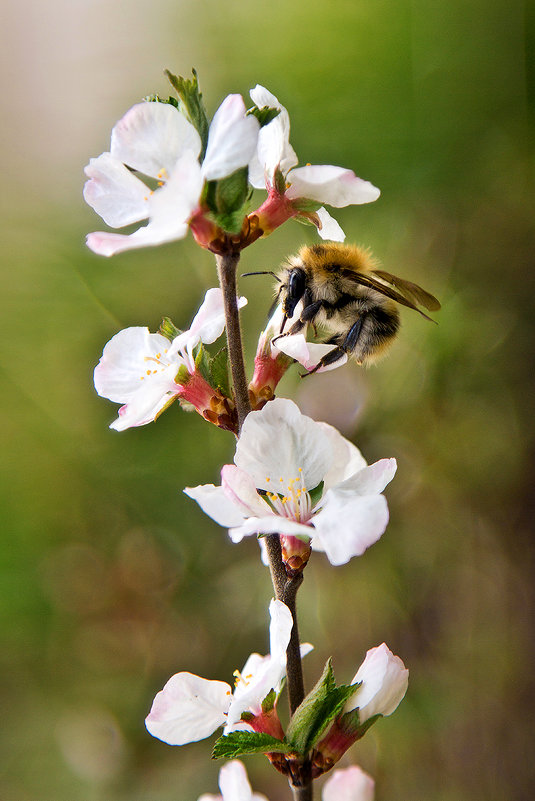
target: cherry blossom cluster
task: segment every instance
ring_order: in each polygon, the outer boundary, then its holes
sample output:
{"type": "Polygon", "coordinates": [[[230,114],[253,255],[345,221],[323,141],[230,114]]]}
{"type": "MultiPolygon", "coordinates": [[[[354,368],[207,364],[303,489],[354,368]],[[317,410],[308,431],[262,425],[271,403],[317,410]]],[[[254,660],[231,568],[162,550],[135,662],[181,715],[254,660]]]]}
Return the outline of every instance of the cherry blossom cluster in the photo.
{"type": "MultiPolygon", "coordinates": [[[[251,379],[244,388],[249,414],[240,419],[229,334],[228,290],[219,272],[221,287],[209,289],[189,328],[181,329],[165,317],[157,333],[138,325],[121,330],[106,345],[93,375],[97,393],[121,406],[110,428],[121,431],[153,422],[174,402],[197,411],[205,420],[236,435],[234,461],[221,467],[221,483],[185,488],[184,492],[227,531],[233,544],[255,535],[263,562],[273,571],[273,541],[287,585],[297,590],[313,552],[322,552],[333,566],[344,565],[377,542],[386,529],[390,512],[383,492],[396,473],[396,461],[390,457],[368,465],[358,448],[331,426],[303,415],[293,401],[275,396],[283,374],[296,362],[313,371],[333,346],[307,342],[303,334],[279,337],[284,312],[277,306],[259,338],[251,379]],[[215,345],[227,328],[228,348],[215,345]]],[[[290,142],[289,114],[274,95],[259,84],[249,93],[253,104],[248,110],[241,95],[227,95],[209,122],[197,83],[167,74],[178,97],[151,97],[129,109],[112,130],[110,150],[91,160],[86,169],[85,199],[110,228],[138,227],[125,233],[101,231],[88,234],[87,245],[96,253],[104,256],[184,238],[190,229],[197,243],[220,259],[237,258],[242,250],[293,218],[314,224],[322,238],[343,241],[343,230],[324,208],[372,202],[380,191],[348,169],[330,165],[300,166],[290,142]],[[256,190],[266,193],[255,208],[256,190]]],[[[279,596],[270,602],[269,655],[251,654],[231,684],[182,671],[172,676],[155,698],[145,723],[150,735],[177,747],[206,738],[222,728],[212,755],[230,760],[220,771],[220,795],[203,795],[198,801],[260,801],[266,797],[253,793],[239,755],[261,753],[297,788],[328,772],[373,723],[396,710],[407,690],[408,670],[384,643],[369,650],[349,684],[337,685],[330,659],[313,689],[292,706],[289,722],[280,719],[278,706],[283,686],[295,680],[288,665],[296,613],[279,596]]],[[[357,766],[334,771],[323,786],[322,801],[373,801],[374,782],[357,766]]],[[[248,302],[233,291],[232,300],[236,315],[248,302]]],[[[313,650],[311,644],[297,644],[297,662],[313,650]]],[[[322,372],[342,365],[346,357],[318,368],[322,372]]]]}
{"type": "Polygon", "coordinates": [[[254,106],[248,112],[242,97],[236,94],[227,96],[216,112],[209,127],[204,117],[200,123],[187,112],[193,98],[197,99],[196,85],[188,87],[181,82],[183,104],[168,102],[143,102],[132,107],[112,129],[110,150],[91,160],[85,169],[88,180],[84,189],[84,198],[111,228],[118,228],[148,220],[148,224],[129,234],[98,232],[89,234],[87,244],[96,253],[107,256],[130,249],[156,245],[184,238],[189,228],[200,245],[214,252],[223,252],[231,240],[234,248],[240,250],[294,217],[312,222],[324,239],[343,241],[344,233],[322,204],[336,207],[372,202],[379,197],[379,190],[370,183],[357,177],[352,170],[330,165],[298,166],[298,159],[289,141],[290,125],[288,112],[268,90],[258,84],[250,93],[254,106]],[[266,189],[268,198],[255,210],[247,211],[245,202],[251,188],[266,189]]]}

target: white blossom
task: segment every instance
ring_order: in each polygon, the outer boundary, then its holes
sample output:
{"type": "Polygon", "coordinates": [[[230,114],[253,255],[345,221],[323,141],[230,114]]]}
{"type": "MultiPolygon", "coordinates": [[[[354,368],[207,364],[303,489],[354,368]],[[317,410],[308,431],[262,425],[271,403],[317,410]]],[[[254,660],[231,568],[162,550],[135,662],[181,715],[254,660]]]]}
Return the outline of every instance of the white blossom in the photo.
{"type": "Polygon", "coordinates": [[[247,114],[242,97],[235,94],[227,96],[215,114],[210,127],[204,160],[199,164],[202,143],[198,132],[176,107],[168,103],[146,102],[134,105],[112,129],[110,150],[91,160],[85,169],[88,180],[84,188],[84,199],[110,227],[118,228],[148,219],[149,223],[130,234],[119,234],[111,232],[95,232],[88,235],[87,244],[96,253],[107,256],[126,250],[167,242],[185,237],[190,220],[199,211],[199,202],[205,181],[220,179],[247,165],[256,147],[259,125],[255,117],[247,114]],[[131,171],[139,173],[149,179],[147,183],[131,171]],[[151,180],[158,185],[150,189],[151,180]]]}
{"type": "Polygon", "coordinates": [[[316,422],[302,414],[292,400],[276,399],[266,404],[262,410],[249,413],[245,421],[236,449],[234,464],[224,466],[221,472],[221,486],[203,485],[185,490],[216,523],[228,527],[231,539],[238,543],[244,536],[275,533],[291,535],[311,542],[313,550],[324,551],[332,564],[340,565],[361,554],[380,538],[388,522],[388,507],[382,491],[394,476],[396,465],[395,459],[385,459],[368,466],[358,449],[330,425],[316,422]]]}

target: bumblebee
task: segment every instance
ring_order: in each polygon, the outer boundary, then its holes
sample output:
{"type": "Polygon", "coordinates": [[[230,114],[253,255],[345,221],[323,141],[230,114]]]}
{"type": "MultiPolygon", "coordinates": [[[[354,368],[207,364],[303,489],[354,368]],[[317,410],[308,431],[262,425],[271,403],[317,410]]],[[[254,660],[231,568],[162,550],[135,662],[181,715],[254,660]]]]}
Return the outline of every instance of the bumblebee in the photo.
{"type": "Polygon", "coordinates": [[[311,373],[338,360],[346,353],[360,364],[369,365],[382,356],[397,334],[400,325],[399,304],[417,311],[425,318],[433,322],[419,307],[432,311],[440,310],[440,303],[435,297],[416,284],[379,269],[370,252],[355,246],[330,243],[305,246],[282,267],[276,278],[278,282],[276,302],[281,302],[284,317],[278,337],[299,333],[309,324],[323,326],[331,336],[327,342],[336,346],[324,356],[311,373]],[[286,324],[293,316],[301,300],[302,306],[297,320],[293,320],[289,329],[285,331],[286,324]]]}

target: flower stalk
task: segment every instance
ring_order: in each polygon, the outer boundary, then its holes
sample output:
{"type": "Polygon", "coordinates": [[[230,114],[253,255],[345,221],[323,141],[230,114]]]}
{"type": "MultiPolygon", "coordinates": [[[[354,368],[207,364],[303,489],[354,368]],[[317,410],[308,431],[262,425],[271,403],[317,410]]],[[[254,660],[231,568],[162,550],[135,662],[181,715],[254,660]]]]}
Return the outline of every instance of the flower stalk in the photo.
{"type": "MultiPolygon", "coordinates": [[[[223,292],[228,352],[238,418],[238,434],[247,415],[251,410],[248,383],[245,370],[238,306],[236,299],[237,284],[236,273],[239,260],[239,253],[230,251],[221,255],[216,255],[217,270],[221,288],[223,292]]],[[[302,573],[292,578],[288,578],[283,562],[279,534],[270,534],[265,537],[269,567],[276,598],[284,603],[291,611],[293,622],[291,635],[286,654],[287,674],[287,688],[291,714],[300,705],[305,696],[301,655],[296,608],[296,596],[303,579],[302,573]]],[[[312,801],[312,785],[310,763],[299,765],[299,772],[289,779],[295,801],[312,801]]]]}

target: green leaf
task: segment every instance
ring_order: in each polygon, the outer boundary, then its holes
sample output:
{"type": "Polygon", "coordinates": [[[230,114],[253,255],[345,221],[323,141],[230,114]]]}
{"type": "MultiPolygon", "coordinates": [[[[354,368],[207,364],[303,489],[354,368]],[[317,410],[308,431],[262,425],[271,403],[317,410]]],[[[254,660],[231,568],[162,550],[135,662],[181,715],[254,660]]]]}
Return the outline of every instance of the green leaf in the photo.
{"type": "Polygon", "coordinates": [[[237,170],[230,175],[216,182],[215,199],[215,205],[214,212],[220,214],[227,214],[236,211],[242,207],[247,199],[249,193],[248,174],[248,168],[244,167],[237,170]]]}
{"type": "Polygon", "coordinates": [[[192,69],[193,78],[190,81],[180,76],[176,76],[166,69],[164,73],[177,93],[180,100],[181,108],[200,135],[202,144],[201,161],[204,157],[208,139],[209,124],[201,93],[199,90],[196,70],[192,69]]]}
{"type": "Polygon", "coordinates": [[[277,696],[277,694],[273,688],[268,695],[263,699],[261,706],[263,713],[267,713],[271,711],[274,707],[277,696]]]}
{"type": "Polygon", "coordinates": [[[294,713],[287,730],[287,741],[295,751],[303,756],[307,755],[331,721],[340,714],[347,700],[355,691],[355,687],[350,685],[336,686],[332,669],[330,658],[326,664],[321,678],[294,713]]]}
{"type": "Polygon", "coordinates": [[[298,210],[305,213],[315,213],[320,209],[322,204],[316,201],[306,198],[299,198],[292,202],[293,207],[298,210]]]}
{"type": "Polygon", "coordinates": [[[309,491],[310,498],[311,500],[312,506],[315,506],[317,502],[321,499],[323,493],[324,485],[324,481],[321,481],[315,488],[309,491]]]}
{"type": "Polygon", "coordinates": [[[143,98],[147,102],[158,102],[172,105],[176,108],[178,108],[179,104],[178,100],[170,95],[168,98],[162,98],[157,94],[152,94],[143,98]]]}
{"type": "Polygon", "coordinates": [[[226,759],[232,759],[245,754],[278,752],[281,753],[286,753],[290,750],[288,744],[264,733],[251,732],[245,731],[236,731],[221,737],[215,743],[212,754],[213,759],[225,758],[226,759]]]}
{"type": "Polygon", "coordinates": [[[213,214],[213,219],[217,226],[227,233],[229,234],[238,235],[242,228],[245,215],[246,213],[244,208],[227,214],[213,214]]]}
{"type": "Polygon", "coordinates": [[[168,317],[164,317],[160,325],[158,334],[159,333],[170,341],[173,341],[174,338],[179,335],[182,331],[176,327],[172,321],[168,317]]]}
{"type": "Polygon", "coordinates": [[[211,381],[210,382],[213,387],[219,388],[225,397],[230,398],[231,394],[228,364],[228,348],[225,346],[214,355],[210,362],[211,381]]]}
{"type": "Polygon", "coordinates": [[[259,122],[261,127],[263,127],[268,124],[280,114],[280,109],[273,108],[268,106],[259,107],[255,106],[247,110],[247,115],[251,115],[256,117],[259,122]]]}
{"type": "MultiPolygon", "coordinates": [[[[380,718],[384,716],[377,714],[369,718],[362,724],[360,724],[359,713],[358,707],[356,709],[343,715],[340,722],[342,728],[351,734],[356,734],[358,739],[362,738],[370,727],[380,718]]],[[[361,686],[360,685],[352,685],[354,686],[361,686]]]]}
{"type": "Polygon", "coordinates": [[[211,371],[211,363],[212,359],[201,343],[193,350],[196,371],[197,370],[207,383],[211,385],[212,372],[211,371]]]}

